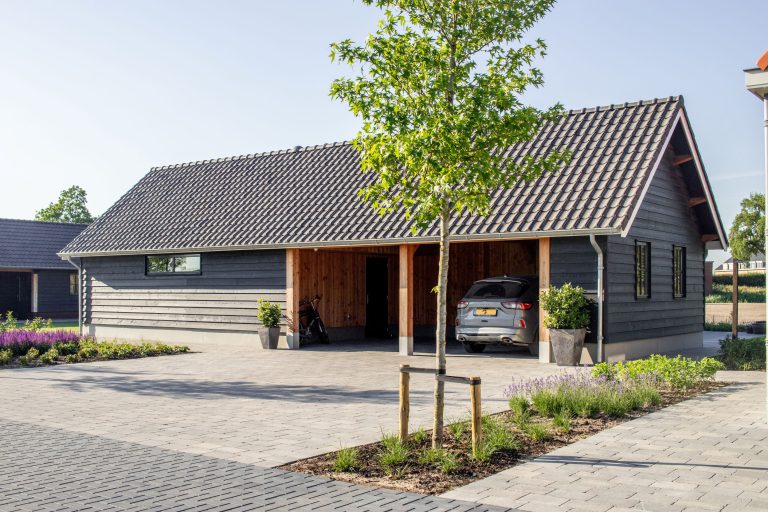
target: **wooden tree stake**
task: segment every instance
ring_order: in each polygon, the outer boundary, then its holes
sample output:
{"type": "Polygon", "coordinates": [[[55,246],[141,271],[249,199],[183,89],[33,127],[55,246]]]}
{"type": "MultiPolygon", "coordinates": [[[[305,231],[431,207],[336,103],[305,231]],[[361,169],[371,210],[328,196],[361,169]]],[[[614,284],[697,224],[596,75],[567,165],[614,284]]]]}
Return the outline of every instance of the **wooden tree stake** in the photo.
{"type": "Polygon", "coordinates": [[[481,444],[482,440],[482,424],[481,401],[481,381],[480,377],[470,377],[471,406],[472,420],[472,446],[473,454],[477,456],[477,451],[481,444]]]}
{"type": "Polygon", "coordinates": [[[401,366],[400,378],[399,399],[400,404],[399,415],[399,436],[402,441],[406,441],[408,436],[409,414],[409,396],[410,374],[406,371],[401,370],[410,368],[410,366],[405,364],[401,366]]]}

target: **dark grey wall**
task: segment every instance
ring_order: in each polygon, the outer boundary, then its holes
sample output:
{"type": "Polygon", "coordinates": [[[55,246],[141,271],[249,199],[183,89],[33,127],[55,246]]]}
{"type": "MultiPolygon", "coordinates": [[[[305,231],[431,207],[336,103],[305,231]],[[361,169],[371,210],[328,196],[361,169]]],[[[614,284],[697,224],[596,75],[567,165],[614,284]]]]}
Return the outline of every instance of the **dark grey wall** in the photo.
{"type": "Polygon", "coordinates": [[[17,319],[26,319],[30,318],[31,304],[31,272],[26,272],[0,271],[0,315],[5,316],[6,312],[11,311],[17,319]]]}
{"type": "MultiPolygon", "coordinates": [[[[595,302],[597,298],[597,255],[588,237],[563,237],[561,238],[552,238],[550,248],[550,283],[555,286],[561,286],[568,282],[584,288],[586,296],[595,302]]],[[[592,322],[586,340],[588,342],[596,342],[597,312],[596,303],[593,303],[591,316],[592,322]]],[[[597,241],[605,253],[606,237],[596,237],[597,241]]]]}
{"type": "Polygon", "coordinates": [[[38,271],[38,315],[45,318],[66,319],[77,319],[77,295],[70,295],[69,284],[70,275],[77,272],[73,269],[72,271],[49,270],[42,270],[38,271]]]}
{"type": "Polygon", "coordinates": [[[253,331],[258,324],[256,316],[257,301],[260,297],[285,307],[286,259],[284,250],[202,253],[201,258],[202,275],[184,276],[145,276],[144,256],[132,256],[83,258],[85,322],[96,325],[239,331],[253,331]]]}
{"type": "Polygon", "coordinates": [[[656,173],[627,238],[616,236],[608,237],[608,249],[606,261],[606,319],[605,332],[606,342],[614,342],[676,335],[702,331],[704,319],[704,246],[697,223],[687,203],[688,194],[679,169],[671,163],[670,158],[665,158],[656,173]],[[635,299],[635,281],[634,248],[636,240],[651,242],[651,297],[647,299],[635,299]],[[687,294],[685,298],[673,299],[672,278],[672,245],[685,245],[687,256],[687,294]]]}

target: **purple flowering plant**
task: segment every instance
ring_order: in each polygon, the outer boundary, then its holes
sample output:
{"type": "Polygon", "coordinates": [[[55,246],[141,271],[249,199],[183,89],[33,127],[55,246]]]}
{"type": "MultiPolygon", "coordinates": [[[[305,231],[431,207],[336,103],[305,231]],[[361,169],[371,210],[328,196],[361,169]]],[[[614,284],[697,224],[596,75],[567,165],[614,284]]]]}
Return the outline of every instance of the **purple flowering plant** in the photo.
{"type": "Polygon", "coordinates": [[[505,394],[510,401],[510,406],[515,410],[520,410],[521,401],[528,401],[540,414],[550,417],[565,413],[581,417],[594,417],[600,414],[613,417],[620,417],[639,409],[659,405],[662,396],[659,394],[660,380],[655,374],[640,374],[631,379],[615,380],[603,375],[593,375],[590,370],[585,369],[574,372],[565,372],[545,377],[517,381],[506,387],[505,394]]]}
{"type": "Polygon", "coordinates": [[[42,352],[46,351],[58,343],[78,343],[80,340],[80,335],[62,330],[48,331],[13,330],[0,333],[0,350],[9,350],[16,356],[25,354],[30,348],[34,348],[42,352]]]}

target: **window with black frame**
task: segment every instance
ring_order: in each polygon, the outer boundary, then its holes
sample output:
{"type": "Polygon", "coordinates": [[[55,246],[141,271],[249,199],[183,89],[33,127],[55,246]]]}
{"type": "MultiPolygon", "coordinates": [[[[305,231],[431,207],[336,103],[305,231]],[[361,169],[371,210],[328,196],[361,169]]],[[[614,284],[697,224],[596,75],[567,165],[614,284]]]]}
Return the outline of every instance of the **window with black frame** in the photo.
{"type": "Polygon", "coordinates": [[[78,293],[78,274],[75,272],[71,272],[69,275],[69,294],[72,295],[77,295],[78,293]]]}
{"type": "Polygon", "coordinates": [[[636,298],[641,299],[650,298],[651,293],[650,284],[650,243],[637,241],[635,247],[635,294],[636,298]]]}
{"type": "Polygon", "coordinates": [[[685,247],[679,246],[673,246],[673,294],[675,298],[682,298],[686,296],[686,251],[685,247]]]}
{"type": "Polygon", "coordinates": [[[146,275],[197,275],[201,274],[200,254],[185,254],[181,255],[168,255],[146,256],[146,275]]]}

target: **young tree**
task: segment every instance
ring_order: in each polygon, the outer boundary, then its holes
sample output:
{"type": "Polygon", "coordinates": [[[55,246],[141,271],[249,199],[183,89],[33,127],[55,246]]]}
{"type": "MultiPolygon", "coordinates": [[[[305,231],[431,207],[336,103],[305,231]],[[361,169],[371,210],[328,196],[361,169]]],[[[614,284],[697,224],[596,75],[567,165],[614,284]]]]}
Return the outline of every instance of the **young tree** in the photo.
{"type": "Polygon", "coordinates": [[[748,260],[751,256],[763,252],[765,241],[765,219],[764,215],[765,199],[764,194],[754,193],[741,201],[741,209],[734,219],[729,235],[732,256],[736,260],[748,260]]]}
{"type": "Polygon", "coordinates": [[[76,185],[62,191],[57,201],[50,204],[36,213],[35,220],[54,222],[81,223],[89,223],[93,222],[93,218],[87,208],[87,192],[82,188],[76,185]]]}
{"type": "MultiPolygon", "coordinates": [[[[384,12],[377,30],[362,45],[346,40],[331,45],[331,58],[359,68],[358,76],[339,78],[332,83],[331,96],[347,103],[354,114],[362,118],[363,126],[353,143],[361,156],[362,171],[376,173],[376,181],[360,193],[379,213],[402,211],[416,232],[439,222],[440,244],[437,290],[436,366],[439,373],[445,373],[446,307],[451,217],[468,213],[486,215],[490,209],[492,192],[558,169],[568,156],[563,152],[527,156],[516,161],[506,158],[506,148],[532,139],[546,122],[556,122],[563,111],[559,105],[543,111],[523,104],[519,96],[530,88],[543,85],[542,73],[532,64],[545,53],[544,41],[522,44],[523,34],[553,6],[555,0],[362,0],[367,5],[374,5],[384,12]]],[[[442,445],[444,394],[444,383],[436,380],[433,443],[436,448],[442,445]]]]}

